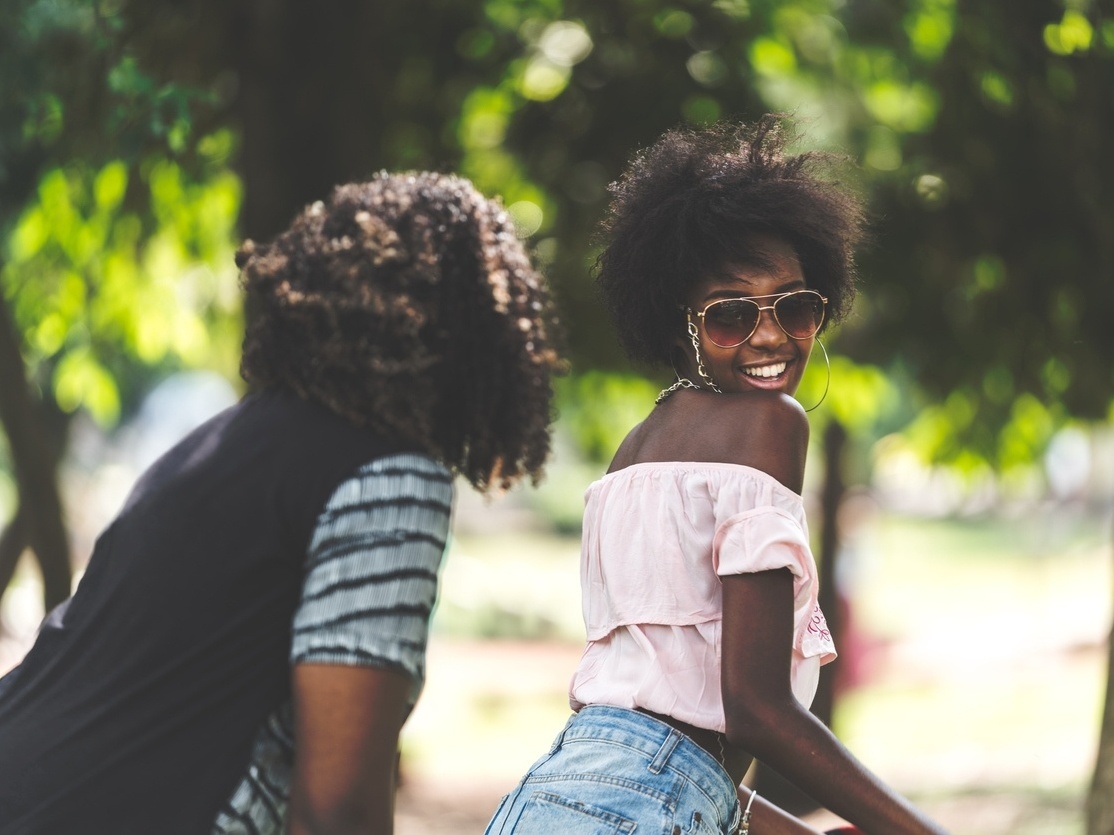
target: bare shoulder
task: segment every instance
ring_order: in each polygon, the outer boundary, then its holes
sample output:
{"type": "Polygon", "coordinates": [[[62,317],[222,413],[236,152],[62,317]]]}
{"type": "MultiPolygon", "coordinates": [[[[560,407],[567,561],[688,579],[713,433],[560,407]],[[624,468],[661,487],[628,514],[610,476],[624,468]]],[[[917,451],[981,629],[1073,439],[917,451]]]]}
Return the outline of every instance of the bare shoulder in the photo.
{"type": "Polygon", "coordinates": [[[744,409],[755,414],[770,414],[787,418],[793,416],[799,417],[803,424],[807,426],[807,415],[799,402],[789,395],[781,392],[749,391],[748,392],[720,394],[719,398],[725,408],[744,409]]]}
{"type": "Polygon", "coordinates": [[[671,439],[665,444],[672,450],[660,452],[661,459],[712,461],[739,464],[762,470],[796,492],[801,491],[809,434],[807,415],[799,403],[785,394],[769,392],[752,392],[725,394],[691,392],[670,406],[669,413],[663,412],[659,433],[671,439]]]}
{"type": "Polygon", "coordinates": [[[723,406],[729,425],[736,427],[737,431],[762,442],[800,440],[807,442],[809,434],[809,425],[807,415],[800,403],[787,394],[770,392],[748,392],[723,395],[723,406]]]}

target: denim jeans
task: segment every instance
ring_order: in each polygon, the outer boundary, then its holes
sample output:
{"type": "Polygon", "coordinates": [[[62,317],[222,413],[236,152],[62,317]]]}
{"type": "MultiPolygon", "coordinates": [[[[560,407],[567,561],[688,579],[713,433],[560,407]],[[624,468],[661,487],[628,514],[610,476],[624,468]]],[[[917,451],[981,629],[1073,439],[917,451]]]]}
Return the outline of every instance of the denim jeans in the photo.
{"type": "Polygon", "coordinates": [[[503,799],[486,831],[487,835],[614,835],[636,832],[640,835],[722,835],[736,832],[741,814],[732,779],[707,752],[678,730],[638,711],[594,704],[572,716],[548,753],[536,762],[516,788],[503,799]]]}

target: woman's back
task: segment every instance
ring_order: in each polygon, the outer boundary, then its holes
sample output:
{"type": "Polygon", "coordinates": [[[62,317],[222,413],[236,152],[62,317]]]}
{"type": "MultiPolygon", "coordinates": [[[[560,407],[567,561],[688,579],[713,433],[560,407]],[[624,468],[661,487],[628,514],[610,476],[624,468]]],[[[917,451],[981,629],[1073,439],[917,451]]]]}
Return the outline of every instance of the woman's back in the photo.
{"type": "Polygon", "coordinates": [[[587,491],[581,554],[582,605],[588,644],[569,689],[574,708],[589,704],[607,704],[667,715],[701,728],[724,732],[724,707],[720,687],[722,629],[721,574],[787,568],[794,576],[798,616],[791,673],[797,698],[807,705],[815,693],[820,665],[835,656],[827,630],[809,631],[810,624],[823,619],[817,607],[817,582],[801,497],[769,475],[748,465],[718,462],[646,461],[613,471],[591,485],[587,491]]]}

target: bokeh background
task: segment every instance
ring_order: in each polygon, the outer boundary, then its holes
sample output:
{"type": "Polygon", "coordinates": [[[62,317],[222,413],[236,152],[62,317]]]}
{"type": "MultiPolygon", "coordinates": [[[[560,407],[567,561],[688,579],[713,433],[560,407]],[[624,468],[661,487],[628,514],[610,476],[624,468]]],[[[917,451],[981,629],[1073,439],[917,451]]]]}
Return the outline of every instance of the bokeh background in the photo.
{"type": "MultiPolygon", "coordinates": [[[[145,465],[194,425],[239,397],[240,300],[232,254],[244,237],[266,238],[337,183],[393,168],[456,170],[503,200],[558,296],[573,370],[560,384],[555,454],[544,485],[487,501],[461,487],[424,697],[404,733],[400,833],[480,832],[501,795],[546,747],[569,713],[564,690],[581,648],[577,564],[581,497],[625,432],[646,414],[664,380],[629,364],[619,351],[592,287],[593,235],[623,162],[669,127],[785,112],[800,129],[794,148],[839,153],[847,162],[833,171],[869,199],[874,240],[861,254],[862,290],[855,313],[830,335],[831,382],[825,403],[815,411],[806,500],[841,659],[828,669],[815,709],[869,765],[958,833],[1114,833],[1114,712],[1109,685],[1114,523],[1114,153],[1114,8],[1095,0],[343,0],[313,5],[294,0],[4,0],[0,13],[0,672],[19,662],[44,611],[71,592],[95,538],[145,465]]],[[[790,807],[808,810],[809,802],[761,771],[751,778],[790,807]]],[[[801,388],[802,402],[819,400],[827,375],[815,364],[801,388]]]]}

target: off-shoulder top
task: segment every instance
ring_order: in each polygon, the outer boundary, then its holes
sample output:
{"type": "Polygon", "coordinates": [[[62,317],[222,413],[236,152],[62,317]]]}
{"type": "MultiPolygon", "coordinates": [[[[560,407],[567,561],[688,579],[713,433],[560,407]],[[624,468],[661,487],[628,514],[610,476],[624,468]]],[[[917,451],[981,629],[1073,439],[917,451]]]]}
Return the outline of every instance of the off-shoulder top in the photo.
{"type": "Polygon", "coordinates": [[[720,576],[788,567],[794,577],[794,629],[791,670],[792,688],[797,699],[807,707],[815,696],[820,666],[836,658],[835,648],[817,601],[818,583],[801,497],[764,472],[737,464],[698,462],[653,462],[636,464],[605,475],[586,489],[581,555],[582,608],[588,643],[570,685],[570,704],[575,710],[591,703],[642,708],[712,730],[726,731],[720,679],[722,601],[720,576]]]}

